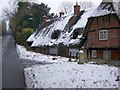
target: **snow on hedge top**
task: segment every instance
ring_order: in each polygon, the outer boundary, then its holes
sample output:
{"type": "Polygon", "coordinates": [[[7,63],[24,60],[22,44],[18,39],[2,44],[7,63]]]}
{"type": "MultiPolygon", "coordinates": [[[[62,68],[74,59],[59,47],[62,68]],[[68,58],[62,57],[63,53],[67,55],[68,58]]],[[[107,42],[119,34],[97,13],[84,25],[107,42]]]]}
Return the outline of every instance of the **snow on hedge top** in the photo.
{"type": "Polygon", "coordinates": [[[115,13],[114,6],[113,8],[113,3],[111,2],[103,2],[95,9],[90,17],[94,17],[101,16],[113,13],[115,13]]]}
{"type": "Polygon", "coordinates": [[[33,41],[32,46],[33,47],[37,46],[41,46],[48,45],[48,46],[57,45],[61,43],[68,46],[70,44],[76,44],[80,43],[80,36],[82,35],[77,35],[79,36],[75,39],[71,39],[71,37],[73,33],[76,28],[84,28],[87,22],[87,19],[93,11],[93,9],[89,10],[86,10],[80,17],[80,18],[76,24],[69,28],[69,30],[66,30],[65,28],[69,21],[72,17],[76,17],[73,13],[59,18],[53,22],[53,23],[39,31],[39,33],[35,36],[33,38],[33,34],[29,37],[27,41],[30,42],[28,41],[33,41]],[[58,38],[56,39],[52,39],[51,37],[54,32],[55,31],[58,30],[60,31],[60,34],[58,38]]]}

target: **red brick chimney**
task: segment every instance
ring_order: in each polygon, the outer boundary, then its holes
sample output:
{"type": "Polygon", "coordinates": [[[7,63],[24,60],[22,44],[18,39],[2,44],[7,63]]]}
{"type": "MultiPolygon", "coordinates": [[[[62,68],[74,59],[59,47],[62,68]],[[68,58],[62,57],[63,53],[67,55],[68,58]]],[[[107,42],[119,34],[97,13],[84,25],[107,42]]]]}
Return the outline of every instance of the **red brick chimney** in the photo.
{"type": "Polygon", "coordinates": [[[59,13],[60,17],[63,16],[64,16],[64,12],[62,11],[60,12],[59,13]]]}
{"type": "Polygon", "coordinates": [[[79,15],[80,13],[80,4],[79,6],[77,1],[76,4],[74,7],[74,15],[79,15]]]}
{"type": "Polygon", "coordinates": [[[43,17],[43,22],[45,23],[48,18],[45,14],[43,17]]]}

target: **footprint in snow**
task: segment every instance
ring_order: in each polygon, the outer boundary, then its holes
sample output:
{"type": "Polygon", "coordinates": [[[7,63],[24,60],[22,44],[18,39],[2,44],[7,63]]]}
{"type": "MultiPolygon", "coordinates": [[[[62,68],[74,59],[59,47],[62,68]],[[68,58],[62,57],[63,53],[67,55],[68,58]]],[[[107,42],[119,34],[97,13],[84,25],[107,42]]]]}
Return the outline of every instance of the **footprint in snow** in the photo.
{"type": "Polygon", "coordinates": [[[84,82],[85,82],[85,80],[81,80],[84,82]]]}
{"type": "Polygon", "coordinates": [[[74,79],[73,78],[72,83],[74,83],[74,79]]]}
{"type": "Polygon", "coordinates": [[[28,78],[31,79],[31,77],[28,78]]]}
{"type": "Polygon", "coordinates": [[[38,81],[35,81],[36,84],[38,84],[38,81]]]}
{"type": "Polygon", "coordinates": [[[33,78],[35,79],[35,74],[33,74],[33,78]]]}
{"type": "Polygon", "coordinates": [[[117,85],[112,85],[115,87],[117,85]]]}
{"type": "Polygon", "coordinates": [[[95,81],[92,83],[97,84],[97,82],[95,81]]]}

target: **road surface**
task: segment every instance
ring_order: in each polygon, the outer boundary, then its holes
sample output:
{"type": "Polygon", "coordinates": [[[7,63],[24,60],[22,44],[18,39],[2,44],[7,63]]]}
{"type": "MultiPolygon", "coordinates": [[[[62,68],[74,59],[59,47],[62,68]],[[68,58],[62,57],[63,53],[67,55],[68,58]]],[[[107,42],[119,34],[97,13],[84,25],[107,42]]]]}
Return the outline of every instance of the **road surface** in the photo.
{"type": "Polygon", "coordinates": [[[23,70],[22,70],[20,61],[18,57],[15,45],[14,41],[15,42],[13,37],[9,35],[6,36],[3,36],[2,43],[2,88],[24,88],[25,86],[24,79],[23,70]]]}
{"type": "Polygon", "coordinates": [[[0,36],[0,90],[2,89],[2,36],[0,36]]]}

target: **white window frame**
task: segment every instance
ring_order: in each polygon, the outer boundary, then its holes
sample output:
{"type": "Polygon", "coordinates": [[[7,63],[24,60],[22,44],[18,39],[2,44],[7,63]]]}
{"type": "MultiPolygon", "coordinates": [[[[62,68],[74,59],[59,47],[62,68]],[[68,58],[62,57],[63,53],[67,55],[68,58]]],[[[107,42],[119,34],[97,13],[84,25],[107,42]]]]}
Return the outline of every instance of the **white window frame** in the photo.
{"type": "Polygon", "coordinates": [[[99,40],[107,40],[108,38],[108,30],[100,30],[99,33],[99,40]]]}
{"type": "Polygon", "coordinates": [[[72,54],[70,55],[75,57],[76,55],[79,51],[79,49],[71,48],[69,48],[69,55],[72,54]]]}
{"type": "Polygon", "coordinates": [[[56,54],[58,54],[58,50],[57,47],[51,47],[50,50],[50,54],[58,55],[56,54]]]}
{"type": "Polygon", "coordinates": [[[97,56],[97,54],[96,50],[92,50],[92,58],[96,58],[97,56]]]}

